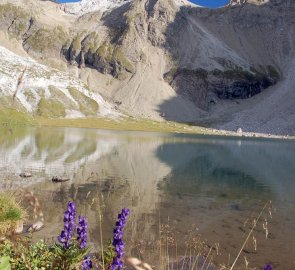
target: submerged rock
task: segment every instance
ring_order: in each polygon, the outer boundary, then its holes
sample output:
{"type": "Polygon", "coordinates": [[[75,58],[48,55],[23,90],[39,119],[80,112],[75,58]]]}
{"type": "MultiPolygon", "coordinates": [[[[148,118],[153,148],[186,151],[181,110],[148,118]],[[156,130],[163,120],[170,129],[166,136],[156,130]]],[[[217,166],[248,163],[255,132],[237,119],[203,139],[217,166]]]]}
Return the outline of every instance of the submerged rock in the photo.
{"type": "Polygon", "coordinates": [[[34,232],[39,231],[44,227],[44,223],[41,221],[37,221],[37,222],[33,224],[29,227],[27,231],[30,232],[34,232]]]}
{"type": "Polygon", "coordinates": [[[23,178],[27,178],[32,177],[32,174],[27,172],[23,172],[25,173],[20,173],[19,176],[23,178]]]}
{"type": "Polygon", "coordinates": [[[66,182],[70,180],[69,178],[65,178],[57,177],[58,176],[52,178],[52,182],[66,182]]]}

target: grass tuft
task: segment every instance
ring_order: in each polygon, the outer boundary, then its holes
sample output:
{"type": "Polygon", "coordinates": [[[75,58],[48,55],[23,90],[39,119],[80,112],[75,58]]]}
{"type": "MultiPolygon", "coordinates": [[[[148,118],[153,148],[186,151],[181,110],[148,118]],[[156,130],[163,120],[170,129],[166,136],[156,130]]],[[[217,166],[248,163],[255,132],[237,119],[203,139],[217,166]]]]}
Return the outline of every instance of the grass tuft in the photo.
{"type": "Polygon", "coordinates": [[[1,194],[3,195],[0,195],[0,236],[3,236],[12,233],[16,228],[18,222],[23,220],[25,217],[25,210],[18,204],[13,196],[5,194],[1,194]]]}

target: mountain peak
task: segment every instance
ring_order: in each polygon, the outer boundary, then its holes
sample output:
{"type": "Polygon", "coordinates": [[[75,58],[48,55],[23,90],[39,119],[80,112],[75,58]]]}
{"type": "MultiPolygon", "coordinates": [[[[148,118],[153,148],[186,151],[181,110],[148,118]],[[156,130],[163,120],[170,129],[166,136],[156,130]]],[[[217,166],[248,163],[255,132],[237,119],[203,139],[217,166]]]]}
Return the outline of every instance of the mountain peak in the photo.
{"type": "Polygon", "coordinates": [[[122,5],[125,3],[129,2],[131,0],[82,0],[79,2],[67,3],[63,4],[65,11],[66,12],[71,14],[80,15],[90,12],[97,11],[102,11],[102,12],[122,5]]]}
{"type": "MultiPolygon", "coordinates": [[[[82,15],[86,13],[97,11],[99,11],[103,12],[120,6],[133,0],[82,0],[78,2],[67,3],[61,4],[63,6],[66,13],[77,15],[82,15]]],[[[187,0],[174,0],[175,4],[178,6],[183,6],[202,7],[187,0]]]]}

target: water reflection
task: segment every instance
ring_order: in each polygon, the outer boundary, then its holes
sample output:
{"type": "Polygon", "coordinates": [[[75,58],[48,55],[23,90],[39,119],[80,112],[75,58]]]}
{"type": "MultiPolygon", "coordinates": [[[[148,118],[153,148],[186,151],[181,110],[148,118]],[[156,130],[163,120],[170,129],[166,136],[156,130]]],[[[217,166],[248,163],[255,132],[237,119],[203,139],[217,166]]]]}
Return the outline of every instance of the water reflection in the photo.
{"type": "Polygon", "coordinates": [[[263,232],[256,237],[261,240],[260,252],[251,253],[250,258],[257,265],[262,264],[273,251],[273,258],[279,257],[274,253],[282,250],[285,257],[278,258],[279,264],[286,266],[286,258],[293,263],[290,249],[283,245],[285,241],[295,246],[294,238],[295,226],[294,210],[295,196],[295,143],[282,141],[222,139],[218,138],[132,132],[115,132],[84,129],[38,128],[34,129],[3,129],[0,133],[0,169],[2,176],[0,183],[0,190],[24,187],[34,192],[40,201],[44,211],[46,227],[33,237],[56,237],[62,225],[62,216],[66,203],[70,200],[75,200],[78,205],[78,211],[89,218],[92,245],[98,246],[99,239],[98,226],[98,208],[102,207],[104,215],[104,234],[105,240],[111,236],[113,223],[117,212],[123,207],[130,207],[132,211],[131,219],[127,229],[129,253],[151,260],[157,260],[155,253],[159,230],[159,223],[171,223],[180,237],[179,252],[183,251],[185,247],[181,240],[194,223],[199,230],[210,243],[217,241],[221,243],[222,256],[217,260],[223,261],[230,253],[234,255],[243,235],[242,226],[246,219],[258,212],[266,201],[272,200],[277,210],[273,220],[269,222],[272,227],[272,237],[264,245],[263,232]],[[57,184],[50,181],[53,175],[63,175],[71,178],[70,182],[57,184]],[[34,173],[32,179],[22,179],[17,175],[22,171],[30,171],[34,173]],[[264,248],[270,251],[266,254],[264,248]]]}
{"type": "Polygon", "coordinates": [[[251,141],[246,140],[237,142],[230,140],[221,140],[214,142],[206,141],[200,143],[164,144],[157,152],[158,157],[173,169],[169,177],[169,187],[175,185],[175,189],[187,188],[192,195],[196,195],[207,196],[202,190],[202,187],[208,188],[209,186],[220,191],[227,188],[231,194],[235,193],[240,198],[246,196],[255,194],[261,196],[265,195],[270,198],[278,197],[283,200],[293,200],[295,193],[294,175],[295,171],[295,145],[293,142],[263,141],[251,141]],[[192,186],[199,190],[191,190],[192,186]]]}

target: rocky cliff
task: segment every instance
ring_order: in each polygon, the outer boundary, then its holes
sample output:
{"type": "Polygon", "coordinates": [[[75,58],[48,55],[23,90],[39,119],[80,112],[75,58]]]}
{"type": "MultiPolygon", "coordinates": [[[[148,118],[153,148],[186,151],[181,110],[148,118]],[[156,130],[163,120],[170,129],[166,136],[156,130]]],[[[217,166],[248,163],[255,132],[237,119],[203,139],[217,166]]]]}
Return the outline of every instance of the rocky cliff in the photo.
{"type": "Polygon", "coordinates": [[[0,13],[1,45],[19,54],[30,56],[40,63],[72,73],[87,86],[90,92],[101,95],[125,114],[140,117],[199,123],[234,130],[240,127],[252,131],[295,134],[295,129],[291,123],[295,121],[293,79],[291,74],[295,64],[294,51],[294,34],[295,2],[290,0],[232,0],[228,6],[216,10],[212,10],[196,6],[184,0],[143,0],[123,1],[119,0],[97,1],[83,0],[79,3],[61,5],[45,1],[27,0],[0,0],[0,13]]]}

